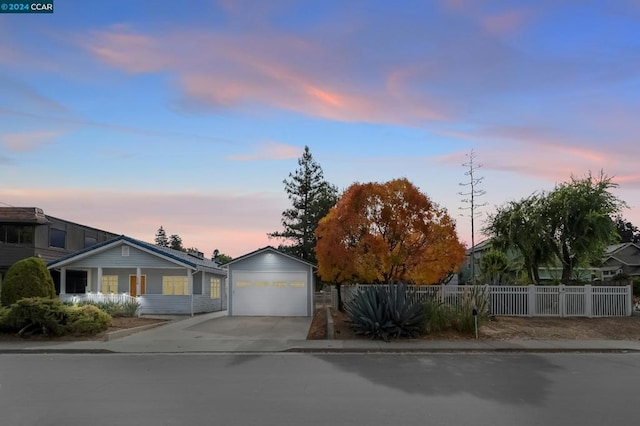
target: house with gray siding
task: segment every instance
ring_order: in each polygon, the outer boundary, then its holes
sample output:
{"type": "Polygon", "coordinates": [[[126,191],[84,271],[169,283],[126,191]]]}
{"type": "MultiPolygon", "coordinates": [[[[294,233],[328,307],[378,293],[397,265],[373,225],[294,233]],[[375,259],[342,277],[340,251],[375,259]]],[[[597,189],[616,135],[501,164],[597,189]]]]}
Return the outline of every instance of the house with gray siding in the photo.
{"type": "Polygon", "coordinates": [[[204,258],[199,254],[189,253],[155,245],[122,235],[115,238],[63,257],[49,263],[47,268],[60,274],[60,300],[81,300],[90,294],[95,301],[96,295],[126,298],[135,298],[141,305],[141,314],[191,314],[224,310],[227,306],[227,298],[225,289],[227,272],[215,262],[204,258]],[[70,273],[82,273],[86,275],[86,287],[79,291],[77,287],[70,292],[66,285],[66,279],[70,273]]]}
{"type": "Polygon", "coordinates": [[[612,245],[607,248],[604,255],[602,268],[603,274],[603,280],[611,279],[619,274],[631,277],[636,277],[640,276],[640,246],[633,243],[619,243],[621,244],[612,245]]]}
{"type": "MultiPolygon", "coordinates": [[[[40,257],[45,263],[119,236],[117,234],[47,215],[41,208],[33,207],[0,207],[0,289],[3,278],[10,266],[20,260],[30,257],[40,257]]],[[[66,278],[67,290],[83,290],[86,285],[86,274],[72,272],[66,278]]],[[[52,272],[53,277],[57,292],[59,292],[60,278],[56,271],[52,272]]]]}
{"type": "Polygon", "coordinates": [[[228,271],[229,287],[229,302],[228,315],[233,316],[312,316],[313,308],[314,270],[317,266],[302,259],[283,253],[272,247],[268,246],[235,259],[225,264],[228,271]]]}

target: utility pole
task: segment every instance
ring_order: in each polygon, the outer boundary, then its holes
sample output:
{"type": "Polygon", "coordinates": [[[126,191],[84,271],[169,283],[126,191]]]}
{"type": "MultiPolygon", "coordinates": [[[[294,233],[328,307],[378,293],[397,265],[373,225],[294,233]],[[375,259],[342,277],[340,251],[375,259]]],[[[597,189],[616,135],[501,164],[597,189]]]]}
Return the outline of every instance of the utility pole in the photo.
{"type": "MultiPolygon", "coordinates": [[[[488,205],[485,203],[477,203],[476,198],[486,195],[486,191],[476,188],[484,179],[484,177],[477,177],[475,172],[483,166],[474,162],[476,156],[473,148],[469,155],[467,153],[468,161],[461,165],[469,170],[464,173],[468,178],[468,182],[459,183],[460,186],[468,187],[469,191],[465,192],[459,192],[458,194],[464,197],[461,201],[468,204],[468,207],[460,207],[461,210],[468,210],[471,223],[471,268],[472,284],[476,284],[475,263],[475,232],[474,219],[482,214],[475,209],[488,205]]],[[[466,216],[464,213],[460,216],[466,216]]]]}

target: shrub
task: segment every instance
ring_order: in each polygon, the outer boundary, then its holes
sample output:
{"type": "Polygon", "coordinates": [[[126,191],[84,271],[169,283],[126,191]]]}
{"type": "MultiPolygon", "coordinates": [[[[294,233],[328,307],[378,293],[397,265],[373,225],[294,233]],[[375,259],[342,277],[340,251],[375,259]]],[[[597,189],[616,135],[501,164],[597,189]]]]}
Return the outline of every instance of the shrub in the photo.
{"type": "Polygon", "coordinates": [[[386,286],[369,286],[359,290],[351,301],[345,305],[345,309],[349,318],[349,324],[356,334],[362,334],[373,339],[378,338],[388,340],[390,336],[395,337],[405,336],[414,337],[422,332],[424,324],[423,320],[424,314],[422,306],[414,301],[413,293],[409,291],[405,284],[386,286]]]}
{"type": "Polygon", "coordinates": [[[124,302],[110,302],[112,301],[105,302],[83,301],[78,302],[66,301],[64,303],[69,306],[87,306],[89,305],[94,306],[107,313],[112,317],[135,317],[140,306],[140,303],[134,300],[124,302]]]}
{"type": "Polygon", "coordinates": [[[106,330],[111,322],[111,316],[94,306],[89,305],[83,306],[69,306],[56,299],[42,298],[24,298],[15,303],[8,309],[0,310],[0,328],[4,332],[14,332],[21,335],[28,334],[39,334],[55,336],[59,336],[70,333],[75,335],[84,334],[94,334],[106,330]]]}
{"type": "Polygon", "coordinates": [[[10,267],[3,282],[2,291],[0,295],[0,303],[4,306],[10,306],[21,299],[35,297],[52,298],[56,297],[54,284],[51,275],[44,262],[40,259],[36,257],[31,257],[19,261],[10,267]]]}
{"type": "Polygon", "coordinates": [[[12,331],[21,334],[42,334],[55,336],[64,334],[67,307],[57,299],[43,298],[24,298],[13,304],[3,319],[8,331],[12,331]]]}
{"type": "Polygon", "coordinates": [[[66,332],[74,335],[91,334],[95,334],[107,329],[111,322],[111,316],[107,313],[95,306],[87,304],[83,306],[78,306],[66,307],[67,311],[66,332]]]}
{"type": "Polygon", "coordinates": [[[9,309],[5,307],[1,306],[0,307],[0,333],[7,331],[8,329],[6,326],[6,317],[9,311],[9,309]]]}
{"type": "Polygon", "coordinates": [[[486,293],[486,287],[477,285],[471,285],[464,289],[461,304],[458,306],[447,304],[438,304],[432,301],[425,305],[425,309],[427,313],[427,332],[437,332],[451,330],[469,334],[475,333],[475,321],[473,313],[473,309],[477,310],[478,327],[489,319],[488,304],[488,299],[486,293]]]}

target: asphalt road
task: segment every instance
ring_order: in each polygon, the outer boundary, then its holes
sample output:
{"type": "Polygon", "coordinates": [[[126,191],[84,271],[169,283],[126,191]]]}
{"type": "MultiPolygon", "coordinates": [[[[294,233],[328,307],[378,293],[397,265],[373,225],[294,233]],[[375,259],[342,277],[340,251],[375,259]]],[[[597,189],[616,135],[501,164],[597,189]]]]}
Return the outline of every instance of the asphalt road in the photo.
{"type": "Polygon", "coordinates": [[[640,354],[503,354],[367,355],[360,354],[186,355],[0,355],[0,426],[199,425],[453,425],[510,425],[611,425],[636,424],[640,416],[640,354]]]}

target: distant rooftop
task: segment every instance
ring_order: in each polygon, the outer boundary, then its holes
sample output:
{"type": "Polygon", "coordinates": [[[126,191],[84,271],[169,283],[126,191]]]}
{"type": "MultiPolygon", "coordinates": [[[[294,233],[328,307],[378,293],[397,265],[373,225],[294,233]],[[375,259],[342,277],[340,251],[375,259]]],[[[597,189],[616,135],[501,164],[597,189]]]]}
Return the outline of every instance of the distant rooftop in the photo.
{"type": "Polygon", "coordinates": [[[42,209],[35,207],[0,207],[0,223],[20,223],[43,224],[49,223],[42,209]]]}

